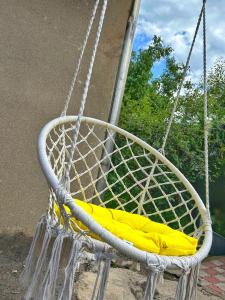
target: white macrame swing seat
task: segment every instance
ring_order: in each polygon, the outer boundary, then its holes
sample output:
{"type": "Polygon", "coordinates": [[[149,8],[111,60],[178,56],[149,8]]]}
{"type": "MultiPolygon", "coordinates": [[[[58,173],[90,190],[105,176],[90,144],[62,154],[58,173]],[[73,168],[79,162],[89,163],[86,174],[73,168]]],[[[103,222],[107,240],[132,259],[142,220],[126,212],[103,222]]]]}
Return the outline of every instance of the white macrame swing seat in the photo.
{"type": "MultiPolygon", "coordinates": [[[[103,300],[110,266],[110,262],[113,257],[122,256],[144,264],[149,270],[144,297],[145,300],[153,299],[158,277],[167,269],[173,269],[177,268],[182,271],[176,291],[176,300],[182,300],[195,299],[199,265],[208,254],[212,243],[212,231],[208,205],[206,207],[191,184],[177,168],[163,155],[166,142],[177,103],[175,104],[161,151],[158,151],[132,134],[114,125],[97,119],[83,116],[85,104],[97,48],[107,5],[107,0],[103,1],[96,38],[84,91],[81,101],[81,107],[78,116],[65,116],[70,101],[83,55],[99,3],[97,0],[93,9],[84,43],[63,113],[60,117],[49,122],[42,130],[39,137],[38,147],[39,161],[50,188],[49,205],[47,215],[43,217],[38,224],[22,276],[22,281],[27,290],[25,299],[71,299],[75,274],[86,257],[88,252],[92,252],[99,265],[96,281],[94,285],[92,299],[103,300]],[[195,255],[182,257],[174,256],[164,256],[146,252],[115,236],[97,223],[80,207],[76,203],[73,199],[78,199],[105,207],[123,210],[145,216],[179,230],[191,236],[198,238],[198,249],[195,255]],[[101,241],[95,240],[77,226],[77,233],[71,228],[72,216],[81,222],[92,232],[102,239],[101,241]],[[59,204],[63,226],[54,211],[54,203],[59,204]],[[71,217],[64,209],[64,205],[70,208],[71,217]]],[[[194,43],[202,17],[205,25],[205,0],[203,4],[193,42],[184,73],[185,77],[194,43]]],[[[207,105],[205,117],[207,122],[207,105]]],[[[208,168],[207,154],[206,163],[208,168]]]]}

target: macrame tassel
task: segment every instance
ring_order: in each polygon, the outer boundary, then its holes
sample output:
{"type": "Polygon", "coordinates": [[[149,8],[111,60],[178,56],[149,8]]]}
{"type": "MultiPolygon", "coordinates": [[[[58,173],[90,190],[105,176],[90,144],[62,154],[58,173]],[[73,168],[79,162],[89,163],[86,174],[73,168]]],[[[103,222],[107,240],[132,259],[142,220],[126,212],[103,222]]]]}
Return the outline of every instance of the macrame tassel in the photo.
{"type": "Polygon", "coordinates": [[[46,266],[48,265],[49,253],[50,249],[51,251],[51,242],[54,237],[54,233],[50,225],[48,220],[46,220],[45,225],[45,232],[44,237],[42,243],[41,250],[39,254],[39,256],[37,260],[35,269],[33,275],[31,278],[29,286],[27,291],[25,295],[25,300],[36,299],[36,295],[40,285],[42,281],[43,275],[44,277],[46,266]]]}
{"type": "Polygon", "coordinates": [[[158,269],[150,269],[149,272],[147,280],[146,285],[144,296],[144,300],[153,300],[156,288],[157,282],[158,282],[159,276],[160,273],[158,269]]]}
{"type": "Polygon", "coordinates": [[[175,300],[185,300],[187,288],[188,276],[188,275],[190,271],[191,270],[187,269],[185,271],[184,269],[179,279],[176,291],[175,300]]]}
{"type": "Polygon", "coordinates": [[[61,230],[55,240],[53,246],[50,260],[43,280],[39,288],[36,299],[49,300],[55,300],[55,294],[57,278],[58,278],[59,265],[62,254],[62,249],[64,238],[68,236],[67,235],[66,231],[62,230],[61,230]]]}
{"type": "Polygon", "coordinates": [[[60,296],[59,295],[59,300],[70,300],[72,296],[75,273],[78,270],[81,257],[82,257],[82,242],[74,237],[73,236],[73,240],[70,253],[69,256],[67,265],[65,269],[64,276],[64,281],[60,296]]]}
{"type": "Polygon", "coordinates": [[[197,298],[197,290],[198,278],[199,274],[200,264],[195,265],[197,266],[192,267],[188,276],[187,282],[187,286],[185,300],[196,300],[197,298]]]}
{"type": "Polygon", "coordinates": [[[94,287],[91,300],[103,300],[105,292],[108,279],[111,262],[111,255],[106,253],[101,253],[98,258],[98,271],[94,287]],[[101,266],[103,262],[103,267],[101,267],[101,266]],[[97,291],[97,296],[96,294],[97,291]]]}
{"type": "Polygon", "coordinates": [[[36,227],[35,233],[32,242],[28,255],[25,261],[25,266],[20,276],[20,282],[23,287],[26,288],[29,286],[32,276],[34,272],[35,268],[38,258],[43,241],[45,231],[46,227],[46,220],[45,218],[41,218],[36,227]]]}
{"type": "Polygon", "coordinates": [[[160,271],[162,272],[159,272],[158,281],[156,282],[162,285],[164,284],[164,271],[160,271]]]}

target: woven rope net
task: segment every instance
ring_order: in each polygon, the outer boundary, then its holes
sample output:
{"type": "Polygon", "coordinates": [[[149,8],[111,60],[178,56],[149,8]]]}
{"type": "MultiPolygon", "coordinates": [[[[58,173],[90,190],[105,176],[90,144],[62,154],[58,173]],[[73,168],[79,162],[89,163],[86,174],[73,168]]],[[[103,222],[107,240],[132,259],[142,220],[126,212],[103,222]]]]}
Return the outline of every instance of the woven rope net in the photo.
{"type": "MultiPolygon", "coordinates": [[[[134,136],[116,131],[114,127],[101,121],[97,122],[93,122],[82,119],[81,126],[70,172],[70,193],[72,197],[88,202],[92,202],[105,207],[119,209],[134,213],[137,213],[148,217],[152,220],[164,223],[175,229],[178,229],[190,235],[199,237],[202,233],[200,220],[201,218],[196,199],[185,184],[179,171],[175,172],[171,168],[171,164],[158,152],[140,141],[136,141],[134,136]],[[107,146],[108,143],[114,147],[109,150],[107,146]]],[[[67,164],[74,126],[74,122],[69,122],[62,125],[55,126],[49,133],[46,142],[46,148],[49,161],[59,181],[63,178],[65,166],[67,164]]]]}

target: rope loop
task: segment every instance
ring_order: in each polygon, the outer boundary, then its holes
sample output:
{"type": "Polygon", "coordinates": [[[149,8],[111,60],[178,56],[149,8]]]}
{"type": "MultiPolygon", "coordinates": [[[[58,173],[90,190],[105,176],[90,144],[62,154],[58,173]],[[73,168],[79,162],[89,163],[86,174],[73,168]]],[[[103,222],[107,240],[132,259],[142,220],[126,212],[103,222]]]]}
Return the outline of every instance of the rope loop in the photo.
{"type": "Polygon", "coordinates": [[[158,263],[153,264],[151,263],[149,258],[147,254],[146,259],[146,263],[148,267],[149,270],[154,273],[163,273],[166,269],[168,265],[169,261],[167,261],[167,258],[161,257],[157,255],[155,255],[155,257],[158,261],[158,263]]]}

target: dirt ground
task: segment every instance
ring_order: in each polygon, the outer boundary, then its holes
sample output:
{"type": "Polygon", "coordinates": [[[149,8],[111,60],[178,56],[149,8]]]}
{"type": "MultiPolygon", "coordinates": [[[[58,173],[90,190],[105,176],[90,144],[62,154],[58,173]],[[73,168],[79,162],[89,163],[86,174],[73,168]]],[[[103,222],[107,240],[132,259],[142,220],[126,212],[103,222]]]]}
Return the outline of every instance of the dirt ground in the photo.
{"type": "Polygon", "coordinates": [[[0,300],[16,300],[23,299],[22,294],[23,296],[23,291],[20,286],[19,281],[19,276],[22,270],[24,260],[29,250],[29,247],[32,240],[31,238],[26,237],[22,234],[18,234],[13,236],[0,236],[0,300]]]}
{"type": "MultiPolygon", "coordinates": [[[[21,234],[11,236],[1,235],[0,238],[0,300],[23,300],[23,291],[19,283],[19,276],[21,272],[23,267],[23,263],[29,250],[30,242],[31,244],[31,238],[21,234]]],[[[174,289],[176,284],[174,280],[170,280],[166,279],[163,287],[159,289],[160,293],[156,299],[165,300],[172,300],[170,292],[171,289],[174,289]]],[[[204,291],[199,286],[198,295],[198,300],[219,300],[220,298],[209,294],[204,291]]],[[[82,281],[80,284],[82,285],[82,281]]]]}

